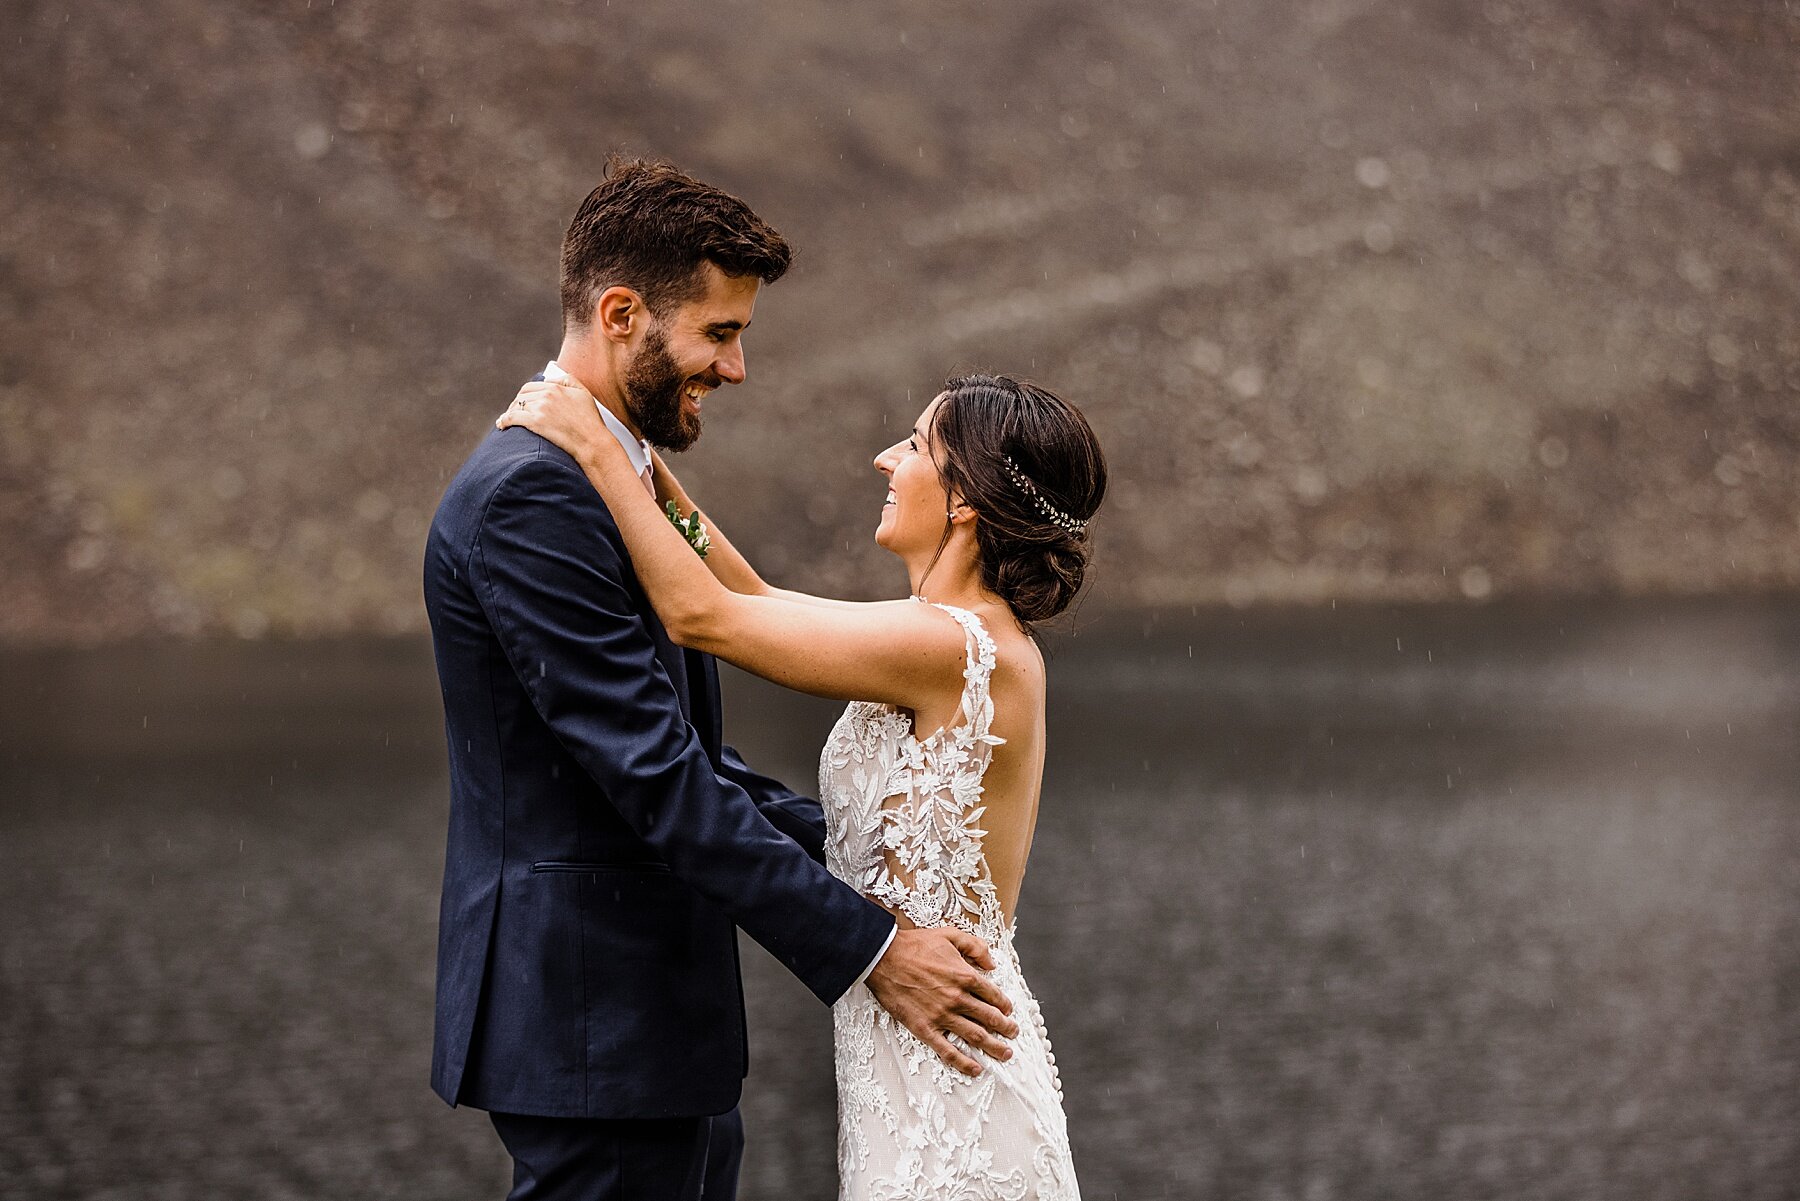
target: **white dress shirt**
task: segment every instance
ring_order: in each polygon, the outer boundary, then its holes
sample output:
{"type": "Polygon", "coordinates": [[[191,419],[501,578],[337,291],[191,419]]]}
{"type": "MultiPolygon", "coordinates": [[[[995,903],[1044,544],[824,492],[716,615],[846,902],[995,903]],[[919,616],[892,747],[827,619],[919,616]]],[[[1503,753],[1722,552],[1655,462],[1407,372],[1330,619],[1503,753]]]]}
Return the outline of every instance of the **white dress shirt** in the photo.
{"type": "MultiPolygon", "coordinates": [[[[595,404],[606,426],[624,448],[636,474],[641,478],[651,465],[651,448],[648,442],[634,435],[624,423],[603,404],[596,399],[595,404]]],[[[548,363],[542,372],[543,378],[549,382],[574,384],[579,387],[583,386],[565,371],[553,360],[548,363]]]]}
{"type": "MultiPolygon", "coordinates": [[[[596,399],[595,403],[605,425],[624,449],[636,473],[642,478],[651,465],[651,449],[648,442],[634,435],[626,425],[604,405],[596,399]]],[[[850,987],[864,983],[891,946],[898,932],[897,923],[876,955],[850,987]]],[[[580,384],[552,359],[541,372],[545,380],[551,382],[580,384]]]]}

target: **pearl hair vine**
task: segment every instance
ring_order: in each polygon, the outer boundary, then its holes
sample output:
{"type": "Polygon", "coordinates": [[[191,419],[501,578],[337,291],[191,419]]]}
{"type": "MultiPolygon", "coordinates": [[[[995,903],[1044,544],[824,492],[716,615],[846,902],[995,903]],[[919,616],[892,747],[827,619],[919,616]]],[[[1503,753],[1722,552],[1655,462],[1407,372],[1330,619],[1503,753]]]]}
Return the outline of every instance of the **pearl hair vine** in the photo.
{"type": "Polygon", "coordinates": [[[1052,504],[1020,469],[1010,456],[1002,454],[1001,459],[1004,468],[1009,477],[1048,521],[1070,533],[1080,537],[1085,531],[1088,522],[1070,516],[1052,504]]]}

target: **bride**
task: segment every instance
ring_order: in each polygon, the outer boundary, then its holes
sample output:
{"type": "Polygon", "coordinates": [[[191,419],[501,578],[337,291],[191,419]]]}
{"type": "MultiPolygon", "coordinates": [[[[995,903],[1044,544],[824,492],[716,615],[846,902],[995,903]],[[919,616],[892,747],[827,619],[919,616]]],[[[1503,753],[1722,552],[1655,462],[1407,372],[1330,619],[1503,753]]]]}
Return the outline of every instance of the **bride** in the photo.
{"type": "Polygon", "coordinates": [[[629,548],[634,568],[670,637],[789,688],[851,702],[826,741],[819,768],[828,868],[911,927],[954,926],[986,940],[996,964],[992,980],[1013,1001],[1021,1032],[1004,1061],[978,1051],[974,1023],[931,1047],[887,1015],[864,984],[855,986],[834,1005],[840,1195],[846,1201],[937,1198],[969,1201],[1077,1198],[1055,1060],[1037,1003],[1023,977],[1013,940],[1014,916],[1035,825],[1044,760],[1046,671],[1031,625],[1061,613],[1081,586],[1088,556],[1087,524],[1105,493],[1105,464],[1097,440],[1077,408],[1044,389],[1003,375],[953,378],[903,438],[873,461],[889,483],[875,542],[904,561],[910,582],[908,599],[873,603],[835,601],[769,586],[707,516],[709,546],[697,556],[698,520],[679,531],[662,506],[692,514],[695,505],[659,456],[653,464],[654,501],[584,389],[570,380],[528,383],[497,425],[525,425],[571,454],[603,497],[629,548]]]}

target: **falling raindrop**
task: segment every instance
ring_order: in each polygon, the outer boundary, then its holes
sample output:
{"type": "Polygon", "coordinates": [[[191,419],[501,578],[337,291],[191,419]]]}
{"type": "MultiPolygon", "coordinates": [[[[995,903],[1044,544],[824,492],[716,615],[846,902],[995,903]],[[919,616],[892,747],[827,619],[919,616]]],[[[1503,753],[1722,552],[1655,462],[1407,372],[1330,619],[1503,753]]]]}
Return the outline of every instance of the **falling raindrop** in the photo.
{"type": "Polygon", "coordinates": [[[329,150],[333,135],[323,124],[309,123],[297,131],[294,136],[294,148],[303,158],[315,160],[324,156],[329,150]]]}

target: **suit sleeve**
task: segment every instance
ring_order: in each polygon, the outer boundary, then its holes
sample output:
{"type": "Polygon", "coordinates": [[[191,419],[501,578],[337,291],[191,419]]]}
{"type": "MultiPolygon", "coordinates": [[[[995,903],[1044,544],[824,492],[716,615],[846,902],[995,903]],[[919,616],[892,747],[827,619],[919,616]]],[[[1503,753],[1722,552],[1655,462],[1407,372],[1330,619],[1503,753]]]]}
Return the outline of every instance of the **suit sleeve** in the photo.
{"type": "Polygon", "coordinates": [[[549,450],[513,469],[489,502],[470,561],[478,592],[505,654],[540,715],[621,815],[685,884],[714,902],[824,1001],[832,1002],[853,984],[891,933],[892,917],[833,876],[767,820],[740,784],[718,776],[686,719],[628,587],[622,542],[602,500],[568,457],[549,450]]]}
{"type": "Polygon", "coordinates": [[[781,783],[750,768],[737,750],[728,744],[721,747],[721,766],[719,774],[744,790],[766,819],[784,834],[797,843],[816,861],[823,863],[826,829],[821,806],[817,800],[800,795],[781,783]]]}

